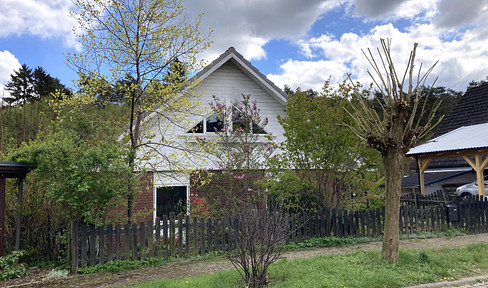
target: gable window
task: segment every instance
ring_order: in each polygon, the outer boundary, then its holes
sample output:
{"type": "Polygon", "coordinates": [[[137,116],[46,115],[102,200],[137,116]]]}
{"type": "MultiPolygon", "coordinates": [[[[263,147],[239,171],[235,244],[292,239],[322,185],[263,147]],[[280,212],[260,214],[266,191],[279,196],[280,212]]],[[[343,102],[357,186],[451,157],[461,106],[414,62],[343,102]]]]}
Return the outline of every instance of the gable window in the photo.
{"type": "Polygon", "coordinates": [[[232,127],[234,131],[237,129],[241,128],[245,131],[249,131],[249,129],[252,129],[252,134],[267,134],[263,127],[253,122],[252,121],[252,125],[249,124],[249,119],[245,119],[242,115],[242,113],[238,108],[234,107],[233,109],[232,122],[232,127]]]}
{"type": "Polygon", "coordinates": [[[223,123],[223,122],[217,112],[213,112],[212,114],[205,119],[201,121],[187,132],[188,133],[194,133],[201,134],[209,132],[214,132],[222,130],[224,128],[223,123]]]}
{"type": "MultiPolygon", "coordinates": [[[[217,131],[221,131],[224,129],[224,125],[223,121],[217,112],[213,112],[213,113],[197,124],[194,127],[187,131],[187,133],[195,133],[200,134],[209,133],[213,133],[217,131]]],[[[241,111],[237,107],[233,107],[232,112],[232,120],[232,130],[234,131],[237,129],[241,128],[245,131],[249,131],[252,127],[252,134],[267,134],[263,127],[253,122],[251,127],[248,119],[243,119],[241,111]]],[[[229,118],[225,120],[230,120],[229,118]]]]}

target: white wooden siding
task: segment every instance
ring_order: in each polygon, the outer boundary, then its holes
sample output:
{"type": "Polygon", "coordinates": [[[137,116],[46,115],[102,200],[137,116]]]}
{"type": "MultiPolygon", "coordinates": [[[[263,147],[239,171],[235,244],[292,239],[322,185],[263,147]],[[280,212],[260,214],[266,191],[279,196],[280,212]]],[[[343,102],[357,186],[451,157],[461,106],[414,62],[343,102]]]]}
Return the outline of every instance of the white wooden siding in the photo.
{"type": "MultiPolygon", "coordinates": [[[[277,115],[285,116],[283,105],[278,102],[274,96],[269,94],[254,81],[245,74],[234,64],[230,61],[228,61],[204,79],[196,89],[196,94],[200,95],[199,99],[194,99],[195,106],[204,107],[210,114],[210,107],[209,103],[213,102],[213,94],[223,101],[230,98],[230,103],[238,102],[242,100],[242,94],[250,96],[251,101],[256,100],[262,118],[268,118],[268,123],[264,130],[273,135],[276,143],[284,142],[284,131],[277,119],[277,115]]],[[[187,140],[191,137],[186,132],[203,119],[203,115],[194,115],[186,117],[187,121],[184,128],[164,122],[158,123],[153,118],[148,126],[151,127],[151,132],[157,136],[152,141],[156,141],[161,139],[159,131],[163,129],[165,139],[170,139],[179,145],[188,145],[187,140]]],[[[167,170],[156,157],[149,160],[141,161],[141,165],[147,168],[152,167],[156,170],[160,171],[167,170]]],[[[215,168],[210,161],[203,163],[194,158],[185,166],[191,169],[210,168],[215,168]]],[[[180,155],[174,150],[168,147],[158,149],[166,155],[172,155],[173,159],[177,161],[188,161],[188,159],[180,155]]],[[[141,156],[148,151],[141,150],[141,156]]]]}

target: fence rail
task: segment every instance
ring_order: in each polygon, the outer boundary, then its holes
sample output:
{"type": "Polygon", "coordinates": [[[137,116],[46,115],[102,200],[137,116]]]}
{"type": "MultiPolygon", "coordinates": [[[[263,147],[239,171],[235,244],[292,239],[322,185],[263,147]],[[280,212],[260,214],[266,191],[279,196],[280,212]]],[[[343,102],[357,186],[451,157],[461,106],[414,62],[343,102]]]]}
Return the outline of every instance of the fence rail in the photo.
{"type": "MultiPolygon", "coordinates": [[[[181,215],[176,216],[172,213],[169,217],[165,215],[162,219],[156,218],[155,224],[151,221],[144,223],[128,225],[109,225],[98,227],[72,221],[71,234],[71,257],[72,271],[76,273],[78,266],[82,268],[115,260],[143,260],[148,257],[184,257],[194,255],[203,255],[216,251],[228,251],[234,249],[233,245],[228,236],[228,224],[234,218],[200,218],[181,215]]],[[[384,208],[378,208],[373,210],[362,211],[338,210],[321,209],[315,212],[291,214],[284,218],[289,222],[289,230],[287,242],[300,242],[315,237],[379,237],[383,235],[384,208]]],[[[400,233],[405,234],[439,231],[451,227],[456,227],[464,229],[470,233],[479,233],[488,232],[488,203],[483,197],[463,200],[458,199],[456,205],[446,205],[445,202],[429,203],[429,205],[414,205],[419,202],[405,202],[400,208],[400,233]]]]}

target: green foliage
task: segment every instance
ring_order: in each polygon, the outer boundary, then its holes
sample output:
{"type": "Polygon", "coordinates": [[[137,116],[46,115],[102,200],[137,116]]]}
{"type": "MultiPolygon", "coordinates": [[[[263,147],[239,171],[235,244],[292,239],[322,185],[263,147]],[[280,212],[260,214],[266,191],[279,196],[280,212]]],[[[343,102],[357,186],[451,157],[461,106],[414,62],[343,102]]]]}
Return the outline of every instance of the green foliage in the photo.
{"type": "Polygon", "coordinates": [[[310,248],[333,247],[341,247],[346,245],[350,245],[367,242],[365,239],[359,238],[338,238],[331,236],[333,237],[311,238],[306,240],[302,242],[296,243],[290,243],[285,245],[284,248],[286,250],[291,250],[305,248],[310,248]]]}
{"type": "Polygon", "coordinates": [[[11,254],[0,257],[0,281],[3,281],[14,278],[20,278],[28,274],[28,267],[24,264],[18,264],[18,259],[24,255],[24,251],[12,251],[11,254]]]}
{"type": "Polygon", "coordinates": [[[80,219],[88,223],[97,223],[101,218],[102,214],[109,205],[111,200],[126,193],[127,181],[131,174],[124,163],[117,144],[113,142],[101,141],[93,144],[78,138],[77,134],[71,131],[59,131],[51,135],[46,135],[35,141],[25,144],[11,155],[12,160],[25,162],[35,167],[31,173],[39,182],[39,186],[47,191],[46,196],[64,205],[62,212],[66,217],[73,219],[80,219]]]}
{"type": "Polygon", "coordinates": [[[131,260],[116,260],[105,263],[101,265],[99,263],[95,266],[91,267],[87,267],[78,269],[78,273],[81,274],[104,273],[109,273],[136,269],[141,268],[147,266],[156,266],[161,265],[166,262],[163,258],[150,257],[142,261],[138,260],[133,261],[131,260]]]}
{"type": "Polygon", "coordinates": [[[361,203],[366,203],[365,195],[379,195],[378,185],[381,179],[379,175],[381,168],[378,164],[381,155],[370,149],[356,137],[349,127],[354,125],[352,118],[344,109],[350,105],[349,99],[355,91],[354,86],[343,83],[336,91],[330,87],[327,80],[321,94],[298,91],[289,95],[286,110],[286,117],[278,117],[285,131],[286,140],[281,147],[285,152],[279,160],[274,163],[275,177],[276,182],[270,182],[270,194],[285,201],[287,207],[293,211],[313,211],[321,207],[343,207],[368,208],[361,203]]]}
{"type": "Polygon", "coordinates": [[[31,103],[44,97],[49,96],[57,91],[61,91],[62,94],[70,95],[71,93],[64,85],[60,83],[59,79],[54,78],[50,75],[41,67],[36,67],[34,71],[25,64],[23,64],[18,71],[14,71],[10,76],[10,81],[5,84],[5,89],[10,92],[11,97],[5,97],[5,101],[11,105],[23,105],[27,103],[31,103]]]}

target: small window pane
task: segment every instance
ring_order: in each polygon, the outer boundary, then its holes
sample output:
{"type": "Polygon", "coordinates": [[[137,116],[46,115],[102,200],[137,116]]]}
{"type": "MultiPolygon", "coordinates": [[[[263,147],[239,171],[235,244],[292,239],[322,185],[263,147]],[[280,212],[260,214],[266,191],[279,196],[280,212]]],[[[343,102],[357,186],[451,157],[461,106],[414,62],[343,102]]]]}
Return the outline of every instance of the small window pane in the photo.
{"type": "Polygon", "coordinates": [[[188,131],[186,132],[189,133],[204,133],[203,120],[198,123],[198,124],[188,131]]]}
{"type": "Polygon", "coordinates": [[[213,114],[208,117],[207,118],[206,120],[207,132],[212,132],[221,131],[224,127],[222,121],[219,116],[215,111],[213,114]]]}

